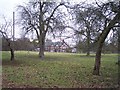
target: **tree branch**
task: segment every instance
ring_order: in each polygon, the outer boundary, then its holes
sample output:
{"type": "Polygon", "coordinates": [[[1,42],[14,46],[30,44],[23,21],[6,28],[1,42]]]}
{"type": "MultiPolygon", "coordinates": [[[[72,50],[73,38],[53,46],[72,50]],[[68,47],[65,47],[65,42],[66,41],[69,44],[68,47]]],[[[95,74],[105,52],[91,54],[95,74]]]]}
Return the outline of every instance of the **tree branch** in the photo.
{"type": "Polygon", "coordinates": [[[46,33],[48,30],[48,26],[50,22],[50,21],[58,7],[65,4],[61,3],[57,6],[56,6],[48,19],[46,25],[47,27],[45,31],[46,33]]]}

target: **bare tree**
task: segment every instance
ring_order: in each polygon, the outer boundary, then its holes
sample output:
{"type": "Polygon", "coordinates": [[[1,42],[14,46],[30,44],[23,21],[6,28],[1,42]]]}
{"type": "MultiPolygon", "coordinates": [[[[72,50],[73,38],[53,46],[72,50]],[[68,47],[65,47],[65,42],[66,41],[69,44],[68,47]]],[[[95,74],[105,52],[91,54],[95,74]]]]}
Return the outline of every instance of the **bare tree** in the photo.
{"type": "Polygon", "coordinates": [[[100,24],[104,22],[100,19],[104,17],[97,17],[100,16],[100,12],[99,9],[94,6],[95,5],[90,4],[86,4],[82,5],[83,6],[77,4],[76,6],[75,4],[76,8],[74,10],[75,14],[74,12],[75,16],[75,20],[76,22],[74,23],[78,25],[78,30],[75,30],[76,35],[80,35],[85,37],[86,44],[87,48],[87,56],[91,55],[90,54],[91,43],[95,40],[100,31],[102,31],[101,27],[104,25],[100,24]]]}
{"type": "Polygon", "coordinates": [[[100,74],[100,70],[101,58],[101,53],[104,42],[107,37],[108,33],[109,35],[110,30],[112,30],[112,28],[116,26],[116,25],[120,23],[120,2],[109,2],[105,4],[104,4],[101,6],[99,6],[102,11],[101,12],[105,18],[105,22],[103,31],[102,32],[99,37],[98,41],[98,45],[96,53],[95,62],[95,64],[93,72],[94,75],[99,75],[100,74]]]}
{"type": "Polygon", "coordinates": [[[56,22],[56,24],[60,24],[56,17],[59,16],[57,13],[59,7],[63,5],[63,3],[47,2],[43,2],[39,0],[34,0],[36,1],[31,0],[26,6],[18,6],[20,11],[21,21],[20,21],[23,27],[26,31],[27,32],[31,31],[35,31],[37,36],[38,41],[40,50],[39,51],[39,57],[41,58],[45,57],[44,56],[45,40],[46,34],[47,33],[53,30],[52,28],[53,28],[52,24],[53,26],[56,22]]]}
{"type": "Polygon", "coordinates": [[[4,16],[4,20],[0,26],[0,32],[3,38],[7,41],[11,54],[11,56],[10,60],[13,61],[14,60],[14,56],[13,45],[11,45],[15,42],[12,43],[11,38],[12,40],[12,36],[7,33],[8,31],[11,32],[12,28],[12,26],[11,21],[7,21],[5,17],[4,16]]]}
{"type": "MultiPolygon", "coordinates": [[[[90,37],[92,33],[93,33],[92,39],[93,37],[94,39],[94,45],[97,41],[97,47],[96,51],[95,64],[93,72],[94,75],[98,75],[100,74],[99,70],[100,72],[101,55],[102,48],[104,44],[105,40],[107,37],[110,31],[115,27],[117,27],[120,22],[120,2],[112,1],[114,2],[102,3],[100,6],[97,2],[96,4],[99,6],[94,6],[92,10],[91,6],[90,8],[86,8],[89,6],[85,7],[87,6],[83,7],[80,7],[80,5],[77,5],[75,6],[79,8],[74,10],[76,10],[76,16],[77,22],[78,22],[80,26],[80,30],[77,31],[78,34],[84,35],[86,32],[86,37],[90,38],[92,37],[90,37]],[[97,31],[91,33],[91,31],[94,31],[95,30],[97,31]],[[85,31],[85,27],[87,28],[85,31]],[[96,35],[98,36],[96,37],[95,35],[96,35]],[[96,34],[94,33],[98,33],[96,34]]],[[[90,40],[89,38],[88,41],[90,40]]],[[[89,46],[88,48],[89,51],[89,46]]],[[[89,41],[88,44],[89,45],[89,41]]]]}

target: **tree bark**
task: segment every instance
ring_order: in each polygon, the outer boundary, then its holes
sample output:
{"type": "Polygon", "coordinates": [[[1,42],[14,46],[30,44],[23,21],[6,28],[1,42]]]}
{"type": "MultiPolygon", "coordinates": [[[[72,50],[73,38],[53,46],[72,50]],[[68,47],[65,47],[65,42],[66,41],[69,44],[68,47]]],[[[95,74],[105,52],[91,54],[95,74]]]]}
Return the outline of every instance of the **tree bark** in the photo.
{"type": "Polygon", "coordinates": [[[87,33],[87,56],[91,55],[90,54],[90,30],[88,30],[87,33]]]}
{"type": "Polygon", "coordinates": [[[11,61],[14,61],[14,52],[12,48],[10,49],[11,55],[11,61]]]}
{"type": "Polygon", "coordinates": [[[40,7],[39,10],[40,10],[39,19],[39,26],[40,24],[39,31],[40,35],[39,36],[39,48],[40,48],[39,52],[39,56],[42,60],[44,58],[44,54],[45,42],[45,34],[46,36],[45,31],[44,24],[45,26],[44,22],[43,18],[44,20],[43,16],[43,12],[42,7],[43,9],[43,5],[40,1],[39,3],[40,7]]]}
{"type": "Polygon", "coordinates": [[[101,57],[101,53],[104,42],[111,29],[112,28],[113,28],[116,23],[120,20],[120,12],[117,14],[116,15],[113,19],[114,20],[111,20],[109,24],[107,24],[109,25],[105,27],[99,39],[98,44],[96,55],[95,59],[95,63],[93,71],[93,75],[100,75],[100,71],[101,57]]]}
{"type": "Polygon", "coordinates": [[[13,61],[14,61],[14,51],[11,45],[11,42],[10,41],[6,39],[8,41],[8,45],[10,49],[11,56],[10,60],[13,61]]]}
{"type": "Polygon", "coordinates": [[[45,34],[42,34],[40,38],[40,39],[39,43],[40,41],[39,45],[40,49],[39,52],[39,56],[42,60],[44,58],[44,54],[45,44],[45,34]]]}
{"type": "MultiPolygon", "coordinates": [[[[119,26],[118,35],[118,77],[120,77],[120,28],[119,26]]],[[[118,78],[118,79],[119,89],[120,87],[120,78],[118,78]]]]}
{"type": "Polygon", "coordinates": [[[103,40],[99,41],[97,50],[95,59],[95,63],[93,73],[95,75],[100,75],[100,71],[99,73],[100,70],[101,60],[101,53],[103,45],[103,42],[100,42],[103,40]]]}

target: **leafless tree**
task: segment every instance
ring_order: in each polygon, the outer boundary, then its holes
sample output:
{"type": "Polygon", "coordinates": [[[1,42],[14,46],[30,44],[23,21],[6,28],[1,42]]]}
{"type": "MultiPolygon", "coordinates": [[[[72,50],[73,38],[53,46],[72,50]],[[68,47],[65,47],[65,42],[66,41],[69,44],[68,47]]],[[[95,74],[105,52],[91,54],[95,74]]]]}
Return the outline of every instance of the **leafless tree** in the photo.
{"type": "Polygon", "coordinates": [[[105,18],[105,22],[104,27],[101,34],[100,35],[98,39],[98,44],[96,53],[95,62],[93,73],[95,75],[100,75],[100,71],[101,59],[101,54],[102,48],[106,38],[107,38],[108,35],[111,30],[115,27],[116,27],[116,24],[118,26],[120,22],[120,2],[112,1],[114,2],[109,2],[101,5],[101,6],[97,3],[99,7],[99,9],[100,9],[102,14],[105,18]]]}
{"type": "Polygon", "coordinates": [[[27,32],[31,31],[35,31],[37,36],[38,41],[40,50],[39,51],[39,57],[41,58],[45,57],[44,56],[45,40],[46,36],[47,33],[54,30],[54,28],[53,30],[54,25],[59,24],[63,24],[59,22],[61,20],[58,20],[58,18],[60,14],[58,14],[58,11],[59,7],[64,5],[63,3],[47,2],[43,2],[39,0],[32,0],[27,4],[25,5],[27,6],[23,6],[21,5],[17,7],[19,7],[20,19],[21,24],[26,31],[27,32]]]}
{"type": "Polygon", "coordinates": [[[11,53],[11,57],[10,60],[13,61],[14,60],[14,56],[13,45],[14,41],[13,44],[11,40],[12,38],[11,33],[10,33],[12,29],[12,25],[11,21],[6,20],[6,18],[4,16],[3,19],[1,26],[0,24],[0,33],[2,36],[7,42],[11,53]],[[9,32],[9,33],[8,34],[8,32],[9,32]]]}
{"type": "MultiPolygon", "coordinates": [[[[93,72],[94,75],[98,75],[100,74],[99,70],[100,71],[101,58],[101,54],[102,48],[104,44],[105,40],[107,37],[109,33],[114,27],[118,27],[118,25],[120,22],[120,2],[114,1],[110,1],[112,2],[103,3],[101,4],[96,2],[96,6],[95,4],[94,7],[87,7],[90,5],[84,6],[84,7],[78,4],[76,6],[75,11],[77,23],[79,23],[80,27],[77,32],[79,34],[84,35],[86,36],[88,41],[92,39],[91,38],[94,38],[94,43],[97,43],[96,54],[95,60],[95,64],[93,72]],[[92,34],[92,37],[91,36],[92,34]]],[[[88,51],[89,50],[89,46],[86,46],[88,47],[88,51]]],[[[88,45],[91,43],[89,42],[88,42],[88,45]]]]}

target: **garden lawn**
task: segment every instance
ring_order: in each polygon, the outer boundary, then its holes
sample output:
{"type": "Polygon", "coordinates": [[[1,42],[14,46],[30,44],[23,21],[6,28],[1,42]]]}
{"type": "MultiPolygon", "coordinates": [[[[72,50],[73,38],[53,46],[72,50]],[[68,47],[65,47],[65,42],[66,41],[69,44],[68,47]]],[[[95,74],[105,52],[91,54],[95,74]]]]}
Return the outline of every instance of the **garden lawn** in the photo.
{"type": "Polygon", "coordinates": [[[46,52],[45,54],[45,58],[42,60],[40,60],[38,56],[38,52],[17,51],[16,51],[15,54],[15,61],[11,61],[9,60],[10,56],[10,52],[3,52],[2,55],[2,68],[3,84],[3,88],[13,88],[11,87],[20,88],[28,87],[31,88],[76,88],[117,88],[118,86],[118,66],[116,63],[118,59],[117,54],[108,54],[102,55],[102,60],[101,65],[100,76],[98,76],[92,75],[92,73],[94,65],[94,61],[95,55],[87,56],[85,54],[67,53],[50,53],[46,52]]]}

